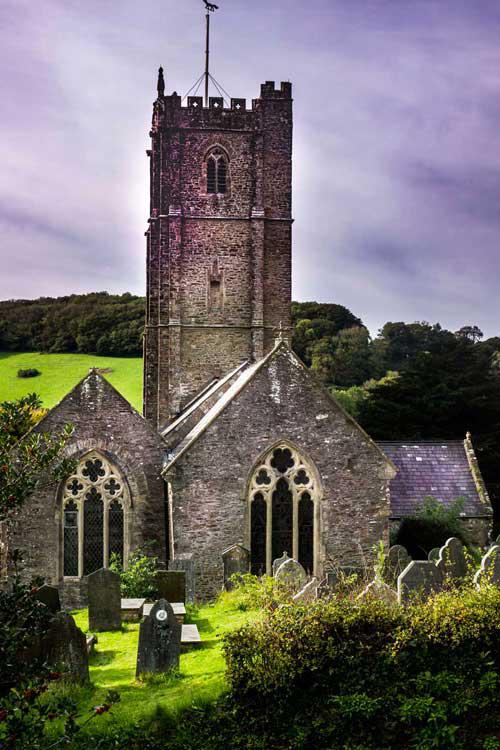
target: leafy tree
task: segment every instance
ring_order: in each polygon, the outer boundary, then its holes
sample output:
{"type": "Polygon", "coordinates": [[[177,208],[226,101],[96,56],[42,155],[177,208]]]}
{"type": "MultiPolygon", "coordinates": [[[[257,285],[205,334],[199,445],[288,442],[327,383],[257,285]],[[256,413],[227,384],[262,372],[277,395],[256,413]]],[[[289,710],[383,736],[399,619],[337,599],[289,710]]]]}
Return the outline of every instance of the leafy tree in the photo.
{"type": "Polygon", "coordinates": [[[470,326],[465,326],[459,329],[454,335],[458,338],[463,338],[473,343],[477,343],[479,341],[483,338],[483,333],[477,325],[468,325],[470,326]]]}

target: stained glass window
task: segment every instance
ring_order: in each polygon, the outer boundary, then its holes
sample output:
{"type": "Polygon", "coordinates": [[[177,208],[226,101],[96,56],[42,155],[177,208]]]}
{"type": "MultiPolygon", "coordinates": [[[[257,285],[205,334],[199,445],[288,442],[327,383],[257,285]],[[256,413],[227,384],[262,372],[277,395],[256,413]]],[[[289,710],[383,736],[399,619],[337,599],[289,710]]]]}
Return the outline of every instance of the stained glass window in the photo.
{"type": "Polygon", "coordinates": [[[109,518],[108,522],[109,534],[109,545],[108,558],[111,562],[112,553],[118,555],[121,563],[123,564],[123,532],[124,528],[123,507],[117,500],[113,500],[109,506],[108,512],[109,518]]]}
{"type": "Polygon", "coordinates": [[[298,520],[299,544],[299,550],[298,555],[299,561],[306,571],[312,575],[314,564],[314,553],[313,549],[314,531],[314,504],[309,493],[305,491],[302,495],[299,502],[299,516],[298,520]]]}
{"type": "Polygon", "coordinates": [[[64,549],[64,576],[78,576],[78,506],[74,501],[70,500],[64,507],[63,521],[64,527],[63,531],[64,535],[63,541],[64,549]]]}
{"type": "Polygon", "coordinates": [[[251,572],[255,575],[263,575],[266,571],[266,537],[267,515],[267,508],[266,503],[261,493],[258,493],[254,498],[251,504],[251,572]]]}
{"type": "Polygon", "coordinates": [[[293,547],[293,507],[292,494],[290,490],[286,479],[280,478],[276,484],[276,488],[272,496],[272,558],[274,559],[280,556],[285,551],[291,554],[293,547]]]}

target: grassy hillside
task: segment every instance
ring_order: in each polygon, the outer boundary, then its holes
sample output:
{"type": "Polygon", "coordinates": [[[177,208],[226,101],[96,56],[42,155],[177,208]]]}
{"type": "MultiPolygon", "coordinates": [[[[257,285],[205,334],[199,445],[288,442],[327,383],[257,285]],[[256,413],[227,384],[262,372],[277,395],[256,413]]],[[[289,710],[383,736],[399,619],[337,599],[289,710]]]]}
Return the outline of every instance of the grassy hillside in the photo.
{"type": "Polygon", "coordinates": [[[51,408],[61,400],[88,372],[91,367],[95,367],[112,370],[104,375],[138,411],[142,409],[142,358],[123,358],[84,354],[48,354],[0,352],[0,401],[16,399],[31,392],[36,392],[42,399],[44,407],[51,408]],[[42,375],[32,378],[22,379],[17,377],[18,369],[37,368],[42,375]]]}

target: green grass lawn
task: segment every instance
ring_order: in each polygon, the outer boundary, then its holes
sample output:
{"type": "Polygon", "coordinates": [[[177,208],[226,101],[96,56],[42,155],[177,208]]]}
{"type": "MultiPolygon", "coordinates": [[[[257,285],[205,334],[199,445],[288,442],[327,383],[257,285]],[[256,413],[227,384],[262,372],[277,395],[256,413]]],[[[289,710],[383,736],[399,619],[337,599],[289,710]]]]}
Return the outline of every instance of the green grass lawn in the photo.
{"type": "Polygon", "coordinates": [[[45,408],[53,407],[86,375],[91,367],[111,368],[112,372],[104,375],[109,381],[139,412],[142,408],[142,358],[120,358],[81,354],[48,354],[0,352],[0,401],[14,400],[35,391],[41,398],[45,408]],[[40,376],[24,379],[16,377],[18,369],[36,368],[41,372],[40,376]]]}
{"type": "MultiPolygon", "coordinates": [[[[195,705],[202,705],[208,701],[216,700],[226,689],[225,663],[222,651],[222,638],[224,634],[258,617],[258,610],[242,611],[239,598],[225,593],[216,603],[200,606],[188,620],[197,624],[203,642],[191,650],[181,654],[179,675],[167,678],[162,675],[151,676],[144,681],[137,681],[135,677],[139,624],[125,622],[122,632],[107,632],[98,634],[98,643],[90,660],[90,674],[92,689],[70,689],[69,693],[78,698],[81,715],[86,717],[93,706],[102,703],[108,690],[112,689],[120,692],[121,700],[113,708],[109,715],[104,715],[91,723],[92,731],[106,732],[106,727],[132,725],[140,721],[151,722],[159,710],[173,714],[195,705]]],[[[89,629],[87,609],[74,613],[76,624],[85,632],[89,629]]]]}

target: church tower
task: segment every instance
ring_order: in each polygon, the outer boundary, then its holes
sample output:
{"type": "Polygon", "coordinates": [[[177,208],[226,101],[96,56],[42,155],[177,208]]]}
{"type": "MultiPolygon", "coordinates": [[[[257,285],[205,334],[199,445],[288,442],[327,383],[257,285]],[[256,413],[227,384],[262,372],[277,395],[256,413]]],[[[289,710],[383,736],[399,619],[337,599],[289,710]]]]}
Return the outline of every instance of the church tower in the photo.
{"type": "Polygon", "coordinates": [[[147,298],[144,355],[144,416],[155,426],[161,428],[207,385],[243,362],[260,359],[272,348],[278,329],[289,337],[291,329],[291,247],[292,99],[291,84],[266,82],[249,109],[245,99],[232,98],[228,107],[222,98],[210,97],[206,107],[201,97],[189,96],[185,107],[177,93],[166,96],[163,72],[160,68],[151,132],[150,167],[150,216],[147,234],[147,298]]]}

